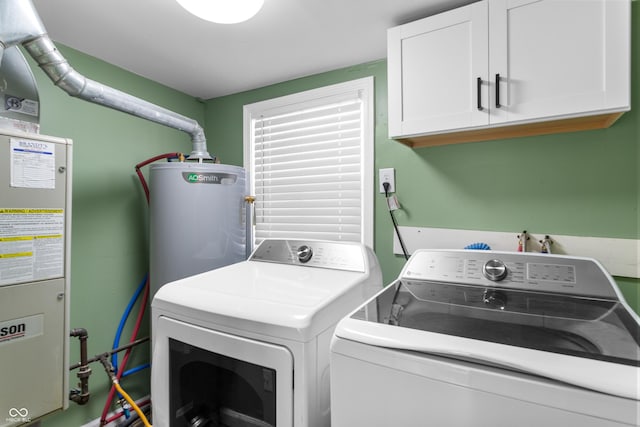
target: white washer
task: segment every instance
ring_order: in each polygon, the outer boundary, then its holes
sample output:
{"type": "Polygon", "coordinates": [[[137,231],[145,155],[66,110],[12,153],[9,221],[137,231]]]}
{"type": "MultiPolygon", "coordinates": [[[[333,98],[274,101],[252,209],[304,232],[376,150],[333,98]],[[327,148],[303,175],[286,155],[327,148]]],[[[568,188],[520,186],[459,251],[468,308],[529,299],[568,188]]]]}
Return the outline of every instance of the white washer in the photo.
{"type": "Polygon", "coordinates": [[[545,254],[442,250],[420,250],[414,253],[403,269],[399,278],[338,324],[331,347],[332,427],[374,426],[521,427],[591,427],[636,426],[640,425],[640,320],[625,302],[615,282],[599,263],[591,259],[545,254]]]}
{"type": "Polygon", "coordinates": [[[382,288],[382,277],[375,254],[364,245],[338,242],[286,240],[265,240],[246,261],[173,282],[161,287],[152,301],[153,357],[151,388],[153,403],[153,423],[155,427],[209,426],[312,427],[330,425],[329,363],[330,341],[338,321],[382,288]]]}

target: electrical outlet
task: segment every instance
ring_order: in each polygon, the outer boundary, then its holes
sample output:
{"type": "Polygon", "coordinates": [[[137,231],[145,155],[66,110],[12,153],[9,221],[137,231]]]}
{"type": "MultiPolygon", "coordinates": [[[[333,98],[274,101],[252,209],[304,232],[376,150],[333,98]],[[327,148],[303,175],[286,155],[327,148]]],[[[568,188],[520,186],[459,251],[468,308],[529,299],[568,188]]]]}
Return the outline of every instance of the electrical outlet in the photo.
{"type": "Polygon", "coordinates": [[[388,192],[391,193],[395,192],[395,168],[384,168],[379,170],[379,189],[380,193],[386,193],[383,184],[385,182],[389,183],[389,187],[388,192]]]}

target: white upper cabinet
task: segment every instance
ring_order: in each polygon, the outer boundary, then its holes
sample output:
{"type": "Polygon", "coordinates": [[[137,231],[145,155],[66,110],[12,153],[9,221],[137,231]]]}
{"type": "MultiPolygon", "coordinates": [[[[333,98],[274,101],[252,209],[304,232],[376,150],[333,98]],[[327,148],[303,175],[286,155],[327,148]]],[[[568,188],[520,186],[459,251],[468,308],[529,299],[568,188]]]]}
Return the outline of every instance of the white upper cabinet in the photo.
{"type": "Polygon", "coordinates": [[[491,139],[514,136],[606,127],[630,107],[630,0],[485,0],[411,23],[390,29],[388,35],[389,136],[417,146],[491,139]]]}
{"type": "Polygon", "coordinates": [[[488,36],[487,3],[480,2],[418,21],[390,29],[388,36],[389,131],[392,136],[406,135],[487,124],[489,115],[477,109],[478,96],[477,89],[481,90],[480,100],[487,98],[488,88],[484,85],[477,86],[477,78],[486,79],[488,71],[488,36]]]}

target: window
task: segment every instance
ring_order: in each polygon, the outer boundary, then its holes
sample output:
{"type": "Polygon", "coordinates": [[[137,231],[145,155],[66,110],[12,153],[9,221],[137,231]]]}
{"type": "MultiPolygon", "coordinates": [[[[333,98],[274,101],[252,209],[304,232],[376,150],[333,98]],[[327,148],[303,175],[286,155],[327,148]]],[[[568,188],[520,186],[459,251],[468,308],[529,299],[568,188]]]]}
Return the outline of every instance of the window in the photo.
{"type": "Polygon", "coordinates": [[[373,76],[244,106],[244,164],[249,176],[251,194],[256,196],[254,206],[254,245],[266,238],[314,239],[359,242],[373,246],[373,76]]]}

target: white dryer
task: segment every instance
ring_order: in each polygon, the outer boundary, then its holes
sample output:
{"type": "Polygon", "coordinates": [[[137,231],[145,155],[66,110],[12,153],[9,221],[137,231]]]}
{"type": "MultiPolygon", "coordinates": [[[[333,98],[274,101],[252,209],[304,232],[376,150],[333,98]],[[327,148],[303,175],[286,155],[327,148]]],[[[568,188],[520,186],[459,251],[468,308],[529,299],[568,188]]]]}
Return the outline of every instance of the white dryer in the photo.
{"type": "Polygon", "coordinates": [[[159,289],[152,302],[153,356],[151,387],[153,406],[153,423],[155,427],[199,427],[230,426],[289,427],[326,426],[330,425],[329,363],[330,341],[338,321],[382,288],[382,277],[375,254],[364,245],[338,242],[286,240],[264,240],[248,260],[170,283],[159,289]]]}
{"type": "Polygon", "coordinates": [[[407,262],[398,279],[338,324],[331,349],[332,427],[370,426],[523,427],[604,427],[640,425],[640,320],[625,302],[614,280],[595,260],[557,255],[482,251],[418,250],[407,262]]]}

